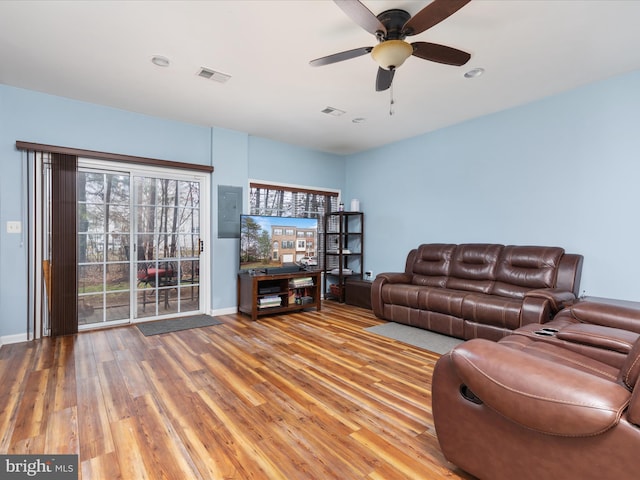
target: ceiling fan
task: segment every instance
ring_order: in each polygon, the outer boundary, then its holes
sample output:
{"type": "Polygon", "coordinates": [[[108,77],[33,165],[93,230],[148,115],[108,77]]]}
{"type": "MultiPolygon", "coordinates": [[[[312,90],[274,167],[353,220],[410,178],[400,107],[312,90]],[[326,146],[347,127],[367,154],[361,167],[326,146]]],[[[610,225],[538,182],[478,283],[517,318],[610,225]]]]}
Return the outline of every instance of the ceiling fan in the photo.
{"type": "Polygon", "coordinates": [[[396,70],[411,55],[427,60],[450,65],[459,66],[464,65],[470,58],[470,54],[454,48],[429,42],[417,42],[409,43],[404,41],[405,37],[419,34],[443,21],[472,0],[434,0],[412,17],[408,12],[398,9],[387,10],[376,16],[358,0],[333,0],[352,20],[377,38],[379,43],[373,47],[361,47],[312,60],[309,65],[316,66],[326,65],[358,57],[370,53],[379,66],[376,81],[376,91],[383,91],[390,88],[396,70]]]}

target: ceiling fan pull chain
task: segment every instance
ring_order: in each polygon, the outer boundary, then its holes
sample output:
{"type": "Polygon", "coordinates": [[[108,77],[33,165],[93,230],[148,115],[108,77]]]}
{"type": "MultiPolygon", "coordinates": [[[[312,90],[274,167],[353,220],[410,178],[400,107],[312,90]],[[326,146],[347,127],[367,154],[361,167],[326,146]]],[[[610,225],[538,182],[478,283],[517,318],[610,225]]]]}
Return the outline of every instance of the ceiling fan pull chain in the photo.
{"type": "Polygon", "coordinates": [[[393,85],[392,83],[389,89],[390,93],[390,100],[389,115],[392,116],[393,116],[395,112],[394,105],[395,103],[393,95],[393,85]]]}

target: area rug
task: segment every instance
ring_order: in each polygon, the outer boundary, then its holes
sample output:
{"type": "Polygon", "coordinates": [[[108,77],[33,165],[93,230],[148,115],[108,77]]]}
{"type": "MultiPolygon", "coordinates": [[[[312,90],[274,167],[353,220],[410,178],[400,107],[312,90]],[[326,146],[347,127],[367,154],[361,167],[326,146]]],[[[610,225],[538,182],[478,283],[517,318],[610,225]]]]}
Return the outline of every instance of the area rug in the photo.
{"type": "Polygon", "coordinates": [[[137,326],[143,335],[148,336],[161,334],[196,328],[221,324],[223,322],[216,318],[211,316],[202,314],[203,315],[197,315],[185,317],[179,317],[168,319],[137,324],[137,326]]]}
{"type": "Polygon", "coordinates": [[[444,354],[465,341],[457,338],[451,337],[427,330],[393,322],[389,322],[382,324],[365,328],[366,331],[421,348],[440,354],[444,354]]]}

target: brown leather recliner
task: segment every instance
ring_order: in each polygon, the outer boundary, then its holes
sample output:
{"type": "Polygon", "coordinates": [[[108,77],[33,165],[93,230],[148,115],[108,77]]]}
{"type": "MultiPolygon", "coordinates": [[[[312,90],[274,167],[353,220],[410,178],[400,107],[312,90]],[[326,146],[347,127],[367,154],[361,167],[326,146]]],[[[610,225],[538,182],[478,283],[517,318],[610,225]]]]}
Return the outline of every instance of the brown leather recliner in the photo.
{"type": "Polygon", "coordinates": [[[476,339],[467,341],[439,359],[434,370],[432,386],[433,416],[439,442],[446,458],[467,472],[485,480],[520,479],[635,479],[639,476],[640,428],[640,386],[636,387],[640,373],[640,338],[635,342],[618,367],[565,347],[557,342],[541,340],[517,333],[498,342],[476,339]]]}

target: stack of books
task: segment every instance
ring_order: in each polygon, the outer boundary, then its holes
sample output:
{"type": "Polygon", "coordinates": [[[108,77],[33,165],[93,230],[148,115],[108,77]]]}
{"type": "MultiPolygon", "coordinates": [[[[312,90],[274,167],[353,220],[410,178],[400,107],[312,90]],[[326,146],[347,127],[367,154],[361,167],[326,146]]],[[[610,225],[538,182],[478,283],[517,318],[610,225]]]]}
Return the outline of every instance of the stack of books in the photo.
{"type": "Polygon", "coordinates": [[[290,279],[289,283],[289,287],[292,288],[298,288],[311,287],[314,285],[312,277],[301,277],[297,278],[294,278],[290,279]]]}
{"type": "Polygon", "coordinates": [[[281,306],[281,297],[277,295],[272,295],[274,296],[266,296],[259,299],[258,308],[262,309],[267,308],[277,307],[281,306]]]}

